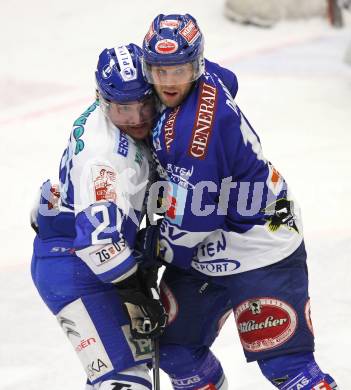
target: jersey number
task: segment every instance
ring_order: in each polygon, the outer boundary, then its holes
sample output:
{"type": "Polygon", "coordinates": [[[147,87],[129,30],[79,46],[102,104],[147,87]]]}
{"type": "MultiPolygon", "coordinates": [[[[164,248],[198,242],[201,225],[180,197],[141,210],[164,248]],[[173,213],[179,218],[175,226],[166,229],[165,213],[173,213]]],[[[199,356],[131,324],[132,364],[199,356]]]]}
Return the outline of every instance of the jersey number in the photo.
{"type": "MultiPolygon", "coordinates": [[[[102,217],[102,221],[96,228],[92,233],[91,237],[92,241],[92,245],[97,245],[113,243],[111,238],[101,239],[98,238],[98,235],[103,232],[108,227],[110,223],[110,219],[108,211],[106,206],[104,205],[96,205],[91,208],[91,214],[93,218],[97,213],[101,213],[102,217]]],[[[97,221],[97,219],[94,220],[97,221]]]]}

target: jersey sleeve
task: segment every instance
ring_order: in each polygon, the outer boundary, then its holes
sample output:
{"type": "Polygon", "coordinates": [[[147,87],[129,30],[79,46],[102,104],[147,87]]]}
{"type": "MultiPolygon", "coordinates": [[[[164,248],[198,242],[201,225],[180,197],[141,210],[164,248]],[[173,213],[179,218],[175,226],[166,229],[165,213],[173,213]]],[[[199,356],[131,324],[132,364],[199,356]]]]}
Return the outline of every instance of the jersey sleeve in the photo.
{"type": "Polygon", "coordinates": [[[116,167],[108,161],[96,162],[92,164],[84,182],[86,187],[85,192],[90,192],[90,201],[83,204],[76,216],[76,234],[75,247],[80,249],[76,252],[104,282],[115,282],[133,272],[136,268],[136,263],[131,249],[134,245],[136,233],[141,219],[141,208],[135,209],[135,204],[142,204],[148,177],[142,178],[131,169],[120,164],[116,167]],[[135,200],[141,197],[140,201],[135,200]]]}
{"type": "Polygon", "coordinates": [[[245,116],[235,104],[235,109],[237,110],[236,137],[233,150],[229,150],[225,144],[227,158],[232,154],[230,181],[224,183],[223,189],[226,190],[226,186],[230,188],[226,211],[226,223],[228,230],[240,233],[244,233],[251,229],[256,225],[264,225],[271,216],[271,212],[275,210],[269,206],[275,205],[278,199],[285,199],[287,196],[287,184],[282,176],[269,161],[265,159],[259,138],[245,116]]]}
{"type": "Polygon", "coordinates": [[[232,97],[235,98],[237,94],[238,90],[238,83],[237,76],[230,70],[219,65],[219,64],[206,60],[205,61],[205,67],[211,72],[212,72],[218,76],[222,81],[226,87],[229,91],[232,97]]]}

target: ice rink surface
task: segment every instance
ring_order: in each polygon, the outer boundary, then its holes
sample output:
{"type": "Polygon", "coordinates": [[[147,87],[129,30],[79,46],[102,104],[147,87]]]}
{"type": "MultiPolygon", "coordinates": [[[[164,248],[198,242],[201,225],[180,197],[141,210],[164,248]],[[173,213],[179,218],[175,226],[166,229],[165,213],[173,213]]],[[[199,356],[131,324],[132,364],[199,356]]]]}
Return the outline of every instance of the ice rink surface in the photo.
{"type": "MultiPolygon", "coordinates": [[[[347,26],[340,30],[332,29],[325,20],[283,22],[267,30],[233,24],[223,18],[223,1],[183,0],[155,0],[103,1],[79,0],[71,1],[33,0],[29,2],[0,0],[0,45],[1,49],[0,76],[1,177],[0,270],[0,389],[5,390],[76,390],[83,389],[84,375],[79,362],[56,321],[41,301],[31,282],[30,273],[31,246],[34,235],[29,227],[28,216],[36,191],[43,180],[49,177],[57,181],[58,165],[73,122],[94,99],[94,70],[99,52],[118,43],[141,42],[154,16],[159,13],[192,13],[198,20],[206,39],[206,57],[230,68],[237,73],[239,81],[238,103],[260,136],[266,157],[274,163],[290,184],[302,208],[306,242],[309,255],[310,285],[313,321],[316,337],[316,355],[321,368],[333,374],[342,390],[351,390],[350,336],[351,310],[351,152],[351,67],[343,63],[344,52],[351,41],[351,17],[346,15],[347,26]]],[[[231,317],[213,347],[223,364],[232,390],[272,389],[271,385],[262,377],[255,363],[246,364],[234,324],[231,317]]],[[[171,390],[168,378],[162,375],[162,390],[171,390]]]]}

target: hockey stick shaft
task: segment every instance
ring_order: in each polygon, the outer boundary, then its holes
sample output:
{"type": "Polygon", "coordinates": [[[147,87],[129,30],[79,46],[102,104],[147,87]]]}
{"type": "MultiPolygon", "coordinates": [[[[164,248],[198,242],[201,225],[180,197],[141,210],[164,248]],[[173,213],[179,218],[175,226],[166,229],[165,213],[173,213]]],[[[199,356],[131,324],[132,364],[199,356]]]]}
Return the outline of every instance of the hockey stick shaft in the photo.
{"type": "Polygon", "coordinates": [[[160,355],[159,344],[159,340],[160,339],[156,338],[153,343],[154,345],[153,364],[153,386],[154,390],[160,390],[160,355]]]}

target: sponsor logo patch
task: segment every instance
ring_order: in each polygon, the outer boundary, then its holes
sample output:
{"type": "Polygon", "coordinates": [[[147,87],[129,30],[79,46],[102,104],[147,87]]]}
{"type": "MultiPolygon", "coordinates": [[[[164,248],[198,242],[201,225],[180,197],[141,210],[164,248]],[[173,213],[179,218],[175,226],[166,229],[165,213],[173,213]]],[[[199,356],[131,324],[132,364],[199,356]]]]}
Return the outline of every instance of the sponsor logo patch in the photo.
{"type": "Polygon", "coordinates": [[[117,153],[123,156],[123,157],[127,157],[129,148],[129,142],[127,136],[122,132],[120,132],[119,135],[119,139],[117,147],[117,153]]]}
{"type": "Polygon", "coordinates": [[[97,360],[91,361],[92,362],[85,367],[89,379],[95,379],[98,375],[98,377],[102,375],[102,373],[106,373],[109,368],[108,367],[108,366],[102,359],[98,358],[97,360]]]}
{"type": "Polygon", "coordinates": [[[121,327],[124,335],[125,339],[127,342],[132,353],[133,357],[135,361],[138,361],[146,359],[151,359],[153,350],[152,340],[150,339],[135,339],[131,336],[130,329],[130,325],[124,325],[121,327]]]}
{"type": "Polygon", "coordinates": [[[100,266],[113,259],[125,250],[127,246],[125,240],[126,239],[122,239],[117,243],[107,244],[98,250],[91,253],[90,257],[96,266],[100,266]]]}
{"type": "MultiPolygon", "coordinates": [[[[193,385],[200,382],[201,380],[199,376],[198,375],[190,377],[177,379],[171,378],[171,380],[172,384],[178,387],[182,387],[186,388],[191,385],[193,385]]],[[[201,388],[201,389],[205,389],[206,388],[201,388]]],[[[207,390],[207,385],[206,387],[207,390]]]]}
{"type": "Polygon", "coordinates": [[[137,73],[136,74],[136,69],[132,67],[126,67],[121,71],[122,79],[123,77],[124,81],[128,81],[136,79],[137,73]]]}
{"type": "Polygon", "coordinates": [[[78,353],[85,349],[91,345],[96,343],[96,339],[93,337],[89,337],[91,338],[81,340],[79,344],[75,347],[76,352],[78,353]]]}
{"type": "Polygon", "coordinates": [[[234,312],[236,322],[241,342],[245,350],[251,352],[260,352],[278,347],[288,341],[295,333],[297,326],[297,315],[294,309],[286,303],[278,299],[265,297],[266,298],[258,298],[254,300],[248,300],[239,305],[234,312]]]}
{"type": "Polygon", "coordinates": [[[177,20],[165,20],[160,22],[160,28],[162,29],[164,28],[175,29],[179,27],[179,21],[177,20]]]}
{"type": "Polygon", "coordinates": [[[107,166],[93,166],[92,171],[95,193],[95,201],[107,201],[116,202],[116,198],[117,198],[115,189],[116,179],[116,174],[112,168],[107,166]]]}
{"type": "Polygon", "coordinates": [[[75,248],[67,247],[59,247],[55,246],[50,249],[50,253],[64,254],[71,253],[69,254],[74,254],[75,252],[75,248]]]}
{"type": "Polygon", "coordinates": [[[167,167],[166,170],[170,180],[175,184],[177,184],[182,187],[186,189],[190,188],[193,189],[196,187],[191,183],[190,184],[189,178],[193,175],[194,171],[194,167],[192,165],[190,169],[189,169],[182,167],[169,163],[167,163],[167,167]]]}
{"type": "Polygon", "coordinates": [[[134,67],[132,59],[130,54],[126,46],[119,46],[115,48],[115,52],[118,60],[118,64],[120,69],[120,73],[124,81],[128,81],[136,79],[137,75],[136,69],[134,67]]]}
{"type": "Polygon", "coordinates": [[[176,118],[180,108],[180,106],[179,106],[173,110],[170,114],[165,124],[164,129],[164,134],[166,149],[168,153],[170,149],[170,147],[174,139],[174,134],[175,124],[176,118]]]}
{"type": "Polygon", "coordinates": [[[204,82],[201,85],[198,105],[195,119],[195,123],[192,134],[190,145],[187,153],[192,157],[200,159],[204,159],[206,156],[213,125],[217,100],[217,95],[218,93],[216,88],[204,82]]]}
{"type": "Polygon", "coordinates": [[[69,339],[72,336],[79,338],[81,338],[81,336],[79,332],[77,330],[77,325],[75,321],[71,320],[71,319],[61,315],[62,316],[58,316],[57,319],[60,325],[66,334],[69,339]]]}
{"type": "Polygon", "coordinates": [[[207,275],[220,274],[225,275],[230,274],[241,266],[240,262],[236,260],[222,259],[216,259],[218,260],[204,261],[202,262],[192,261],[192,267],[203,273],[207,275]]]}
{"type": "Polygon", "coordinates": [[[56,317],[60,325],[69,338],[72,345],[76,352],[78,357],[86,371],[86,375],[90,378],[95,380],[114,369],[113,366],[102,342],[95,326],[85,305],[81,299],[77,299],[63,308],[56,317]]]}
{"type": "Polygon", "coordinates": [[[200,36],[200,32],[193,21],[189,21],[186,25],[180,32],[180,33],[189,44],[191,44],[196,41],[199,36],[200,36]]]}
{"type": "Polygon", "coordinates": [[[157,53],[162,54],[172,54],[176,52],[178,48],[178,44],[176,41],[169,39],[165,39],[158,41],[155,46],[155,49],[157,53]]]}

